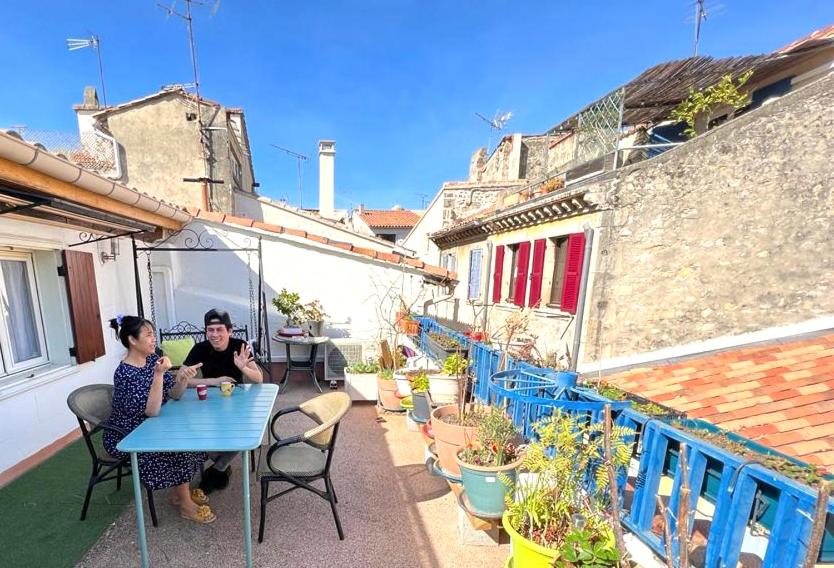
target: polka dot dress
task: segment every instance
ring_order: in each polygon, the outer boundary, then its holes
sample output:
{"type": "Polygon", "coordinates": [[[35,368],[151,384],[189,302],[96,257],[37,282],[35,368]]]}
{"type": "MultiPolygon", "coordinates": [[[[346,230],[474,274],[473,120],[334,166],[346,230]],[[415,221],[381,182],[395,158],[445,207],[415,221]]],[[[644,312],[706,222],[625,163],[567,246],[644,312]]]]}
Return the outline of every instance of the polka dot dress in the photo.
{"type": "MultiPolygon", "coordinates": [[[[126,432],[131,432],[149,417],[144,414],[153,378],[154,366],[158,356],[152,355],[147,358],[145,366],[140,368],[123,362],[117,367],[114,376],[114,392],[110,424],[126,432]]],[[[155,490],[178,485],[190,481],[206,459],[205,453],[184,453],[139,453],[138,458],[141,482],[155,490]]],[[[126,455],[116,449],[123,436],[115,432],[106,430],[103,435],[103,443],[107,452],[114,457],[122,457],[126,455]]],[[[177,384],[171,373],[165,373],[163,381],[163,404],[167,403],[169,390],[177,384]]]]}

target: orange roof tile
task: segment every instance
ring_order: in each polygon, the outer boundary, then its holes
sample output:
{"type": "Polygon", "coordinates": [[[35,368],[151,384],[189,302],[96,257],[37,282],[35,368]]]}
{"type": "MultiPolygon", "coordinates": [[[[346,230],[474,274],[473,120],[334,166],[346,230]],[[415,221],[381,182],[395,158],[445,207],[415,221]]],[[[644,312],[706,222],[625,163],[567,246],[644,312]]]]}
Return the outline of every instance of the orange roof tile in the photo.
{"type": "Polygon", "coordinates": [[[361,219],[371,228],[411,228],[419,221],[420,216],[409,210],[364,210],[360,215],[361,219]]]}
{"type": "Polygon", "coordinates": [[[322,244],[397,265],[404,264],[411,266],[432,277],[453,281],[457,279],[456,273],[440,267],[429,265],[415,259],[408,258],[396,253],[388,253],[333,240],[325,237],[309,233],[305,231],[257,221],[247,218],[206,211],[195,208],[190,208],[186,211],[195,218],[222,224],[236,225],[245,228],[253,228],[273,233],[286,234],[302,238],[322,244]]]}
{"type": "Polygon", "coordinates": [[[745,347],[688,359],[682,362],[634,369],[609,376],[606,380],[625,390],[685,413],[689,417],[702,419],[783,453],[834,472],[834,331],[819,336],[781,343],[745,347]]]}

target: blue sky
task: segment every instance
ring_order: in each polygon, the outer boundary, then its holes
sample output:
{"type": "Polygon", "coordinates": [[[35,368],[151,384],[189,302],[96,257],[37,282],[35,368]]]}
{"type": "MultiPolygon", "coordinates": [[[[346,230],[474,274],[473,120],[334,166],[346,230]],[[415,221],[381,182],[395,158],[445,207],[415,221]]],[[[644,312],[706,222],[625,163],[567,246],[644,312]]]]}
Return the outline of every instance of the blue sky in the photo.
{"type": "MultiPolygon", "coordinates": [[[[497,109],[514,112],[506,130],[539,133],[655,63],[692,55],[694,0],[582,1],[555,0],[469,1],[354,0],[347,1],[222,0],[216,15],[210,16],[211,0],[194,10],[203,96],[245,108],[256,175],[262,194],[298,203],[295,160],[270,147],[274,143],[311,156],[304,170],[305,207],[316,205],[317,183],[316,147],[319,139],[336,139],[336,205],[341,208],[362,203],[369,207],[421,206],[421,195],[432,197],[443,181],[466,179],[470,154],[489,141],[489,129],[474,113],[492,116],[497,109]]],[[[101,37],[109,104],[150,94],[165,84],[192,81],[184,22],[166,16],[153,0],[39,1],[4,4],[0,40],[0,127],[23,124],[31,128],[74,131],[73,104],[80,102],[84,85],[98,85],[97,65],[92,51],[68,52],[63,40],[95,32],[101,37]]],[[[825,0],[707,0],[712,14],[704,25],[700,53],[717,57],[768,52],[834,21],[832,2],[825,0]]]]}

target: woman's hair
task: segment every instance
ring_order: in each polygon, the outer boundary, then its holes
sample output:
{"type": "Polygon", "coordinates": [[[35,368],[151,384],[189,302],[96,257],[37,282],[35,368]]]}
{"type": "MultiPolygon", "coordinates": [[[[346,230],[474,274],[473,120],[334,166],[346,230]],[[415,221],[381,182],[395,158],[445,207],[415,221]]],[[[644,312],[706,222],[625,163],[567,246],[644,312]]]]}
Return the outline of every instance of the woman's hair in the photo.
{"type": "Polygon", "coordinates": [[[143,318],[135,316],[120,316],[110,320],[110,326],[115,332],[116,336],[126,348],[130,348],[129,337],[132,337],[138,340],[142,329],[145,325],[149,325],[153,329],[155,329],[152,322],[143,318]]]}

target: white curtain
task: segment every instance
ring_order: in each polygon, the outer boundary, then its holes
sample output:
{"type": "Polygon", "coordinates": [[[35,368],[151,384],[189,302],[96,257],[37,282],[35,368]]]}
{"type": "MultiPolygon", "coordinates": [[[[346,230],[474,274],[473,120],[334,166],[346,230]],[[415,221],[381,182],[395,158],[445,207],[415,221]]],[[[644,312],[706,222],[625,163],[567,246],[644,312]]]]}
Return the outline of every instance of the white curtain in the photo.
{"type": "Polygon", "coordinates": [[[19,363],[42,356],[36,321],[36,317],[26,262],[15,260],[1,260],[0,266],[5,284],[5,299],[8,330],[14,363],[19,363]]]}

